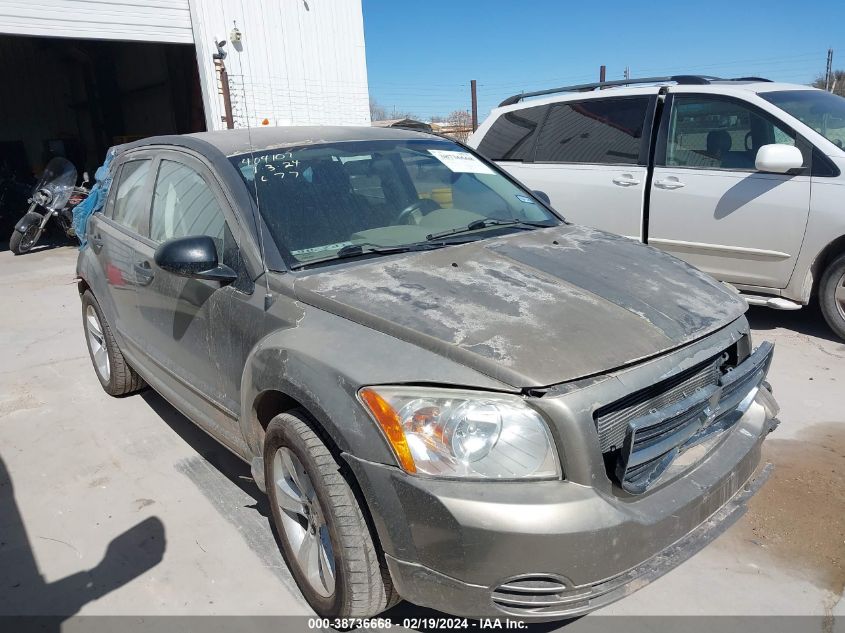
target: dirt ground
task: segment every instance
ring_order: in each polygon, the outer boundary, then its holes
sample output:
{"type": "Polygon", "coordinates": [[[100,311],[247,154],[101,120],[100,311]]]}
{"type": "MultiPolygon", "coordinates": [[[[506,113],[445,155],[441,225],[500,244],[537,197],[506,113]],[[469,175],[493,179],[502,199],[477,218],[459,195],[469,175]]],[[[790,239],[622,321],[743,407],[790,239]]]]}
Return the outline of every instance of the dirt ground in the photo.
{"type": "MultiPolygon", "coordinates": [[[[0,251],[0,350],[0,514],[0,614],[77,612],[86,615],[309,614],[276,548],[264,498],[249,477],[249,470],[153,392],[116,400],[104,395],[93,373],[83,339],[78,298],[73,281],[75,249],[58,247],[19,257],[0,251]]],[[[774,473],[750,503],[747,514],[700,553],[640,591],[600,611],[598,615],[799,615],[819,617],[820,630],[833,631],[845,613],[842,598],[845,581],[845,417],[842,404],[845,381],[845,344],[830,333],[814,308],[792,313],[753,308],[749,314],[756,342],[766,339],[776,342],[776,354],[769,378],[781,407],[781,425],[764,444],[765,459],[774,464],[774,473]]],[[[416,616],[435,613],[404,604],[396,614],[416,616]]]]}
{"type": "Polygon", "coordinates": [[[777,465],[770,480],[750,502],[748,512],[734,536],[767,551],[780,562],[808,578],[821,589],[840,596],[845,588],[845,425],[838,423],[826,423],[811,426],[802,440],[771,438],[765,445],[764,458],[777,465]]]}

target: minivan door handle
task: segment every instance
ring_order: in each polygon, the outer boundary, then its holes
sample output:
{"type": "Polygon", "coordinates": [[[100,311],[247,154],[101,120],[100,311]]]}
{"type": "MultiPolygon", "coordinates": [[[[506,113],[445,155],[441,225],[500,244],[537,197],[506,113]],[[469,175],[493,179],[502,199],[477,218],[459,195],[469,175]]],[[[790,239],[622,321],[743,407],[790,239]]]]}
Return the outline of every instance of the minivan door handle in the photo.
{"type": "Polygon", "coordinates": [[[137,262],[134,266],[134,270],[136,277],[136,283],[140,286],[148,286],[153,281],[154,273],[149,261],[144,261],[142,262],[137,262]]]}
{"type": "Polygon", "coordinates": [[[671,190],[682,188],[686,185],[680,181],[677,177],[670,176],[665,179],[659,180],[654,180],[654,186],[662,189],[671,190]]]}
{"type": "Polygon", "coordinates": [[[640,185],[640,180],[634,178],[632,174],[623,174],[613,179],[612,182],[617,185],[625,187],[640,185]]]}

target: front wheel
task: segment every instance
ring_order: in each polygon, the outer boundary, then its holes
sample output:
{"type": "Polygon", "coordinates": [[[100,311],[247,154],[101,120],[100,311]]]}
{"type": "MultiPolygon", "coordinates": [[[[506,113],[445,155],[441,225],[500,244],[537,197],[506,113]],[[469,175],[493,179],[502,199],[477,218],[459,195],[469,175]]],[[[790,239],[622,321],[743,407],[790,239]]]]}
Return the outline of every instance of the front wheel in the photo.
{"type": "Polygon", "coordinates": [[[311,427],[311,419],[304,411],[295,410],[275,417],[267,428],[264,447],[265,478],[273,519],[284,557],[296,582],[309,604],[320,617],[373,617],[398,601],[388,571],[384,565],[356,497],[333,455],[311,427]]]}
{"type": "Polygon", "coordinates": [[[40,227],[36,224],[31,224],[23,233],[15,229],[10,238],[9,247],[14,255],[19,255],[28,252],[37,242],[41,232],[40,227]]]}
{"type": "Polygon", "coordinates": [[[819,301],[823,315],[831,328],[840,338],[845,339],[845,253],[833,261],[827,268],[822,277],[819,288],[819,301]]]}

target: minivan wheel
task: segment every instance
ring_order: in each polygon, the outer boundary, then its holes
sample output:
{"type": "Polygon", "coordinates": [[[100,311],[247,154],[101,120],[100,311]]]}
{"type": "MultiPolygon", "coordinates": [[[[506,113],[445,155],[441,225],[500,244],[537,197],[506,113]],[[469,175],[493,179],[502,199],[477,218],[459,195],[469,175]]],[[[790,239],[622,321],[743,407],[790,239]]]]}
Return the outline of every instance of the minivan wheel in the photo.
{"type": "Polygon", "coordinates": [[[840,338],[845,339],[845,253],[832,262],[825,271],[822,277],[819,288],[819,301],[823,315],[831,328],[840,338]]]}
{"type": "Polygon", "coordinates": [[[104,390],[112,396],[128,395],[141,390],[146,386],[142,378],[129,366],[120,350],[100,307],[90,290],[86,290],[82,297],[82,306],[83,324],[87,346],[97,376],[104,390]]]}
{"type": "Polygon", "coordinates": [[[311,607],[320,617],[372,617],[398,602],[389,574],[382,561],[354,492],[342,474],[335,458],[313,429],[311,419],[302,409],[276,415],[268,426],[264,443],[265,480],[273,519],[283,555],[297,584],[311,607]]]}

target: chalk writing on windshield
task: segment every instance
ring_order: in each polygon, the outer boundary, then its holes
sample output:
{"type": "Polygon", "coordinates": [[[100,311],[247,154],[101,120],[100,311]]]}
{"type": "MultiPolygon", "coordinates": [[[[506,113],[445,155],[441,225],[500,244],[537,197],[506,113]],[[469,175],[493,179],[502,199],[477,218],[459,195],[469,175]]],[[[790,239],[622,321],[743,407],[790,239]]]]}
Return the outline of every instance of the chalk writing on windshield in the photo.
{"type": "Polygon", "coordinates": [[[241,171],[245,174],[255,174],[261,182],[267,182],[272,178],[299,178],[301,174],[299,161],[291,151],[281,153],[276,153],[253,156],[246,156],[241,159],[240,164],[241,171]]]}

